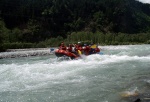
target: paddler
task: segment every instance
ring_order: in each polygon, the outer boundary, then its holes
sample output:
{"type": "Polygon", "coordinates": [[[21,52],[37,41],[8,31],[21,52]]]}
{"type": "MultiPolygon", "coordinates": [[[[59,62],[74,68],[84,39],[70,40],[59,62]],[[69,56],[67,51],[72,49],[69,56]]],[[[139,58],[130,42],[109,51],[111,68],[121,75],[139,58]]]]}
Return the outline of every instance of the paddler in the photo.
{"type": "Polygon", "coordinates": [[[59,46],[59,49],[64,50],[66,50],[66,47],[62,41],[60,48],[59,46]]]}
{"type": "Polygon", "coordinates": [[[87,55],[89,55],[90,49],[90,47],[86,44],[84,44],[84,48],[83,51],[84,49],[84,54],[87,55]]]}
{"type": "Polygon", "coordinates": [[[81,42],[78,42],[78,45],[76,46],[76,50],[79,56],[80,54],[81,56],[83,49],[81,45],[81,42]]]}
{"type": "Polygon", "coordinates": [[[72,50],[72,44],[69,44],[68,48],[66,49],[70,52],[72,52],[73,48],[72,50]]]}

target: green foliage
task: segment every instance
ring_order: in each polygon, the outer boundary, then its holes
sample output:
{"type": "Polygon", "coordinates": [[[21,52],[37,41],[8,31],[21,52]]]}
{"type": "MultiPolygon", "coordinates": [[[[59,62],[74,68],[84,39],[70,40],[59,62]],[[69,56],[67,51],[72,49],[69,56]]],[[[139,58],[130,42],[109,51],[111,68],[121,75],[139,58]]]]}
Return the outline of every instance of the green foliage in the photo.
{"type": "Polygon", "coordinates": [[[32,43],[34,46],[31,47],[41,47],[54,46],[58,46],[61,41],[64,41],[68,43],[72,43],[80,41],[89,41],[93,43],[108,44],[115,44],[115,45],[119,44],[140,43],[149,43],[150,37],[150,5],[141,3],[136,0],[77,0],[13,0],[13,2],[10,0],[0,0],[0,17],[1,15],[0,24],[0,43],[2,47],[2,45],[11,47],[9,43],[13,43],[12,48],[22,48],[22,46],[26,47],[25,43],[32,43]],[[7,43],[7,45],[2,43],[7,43]],[[33,43],[37,43],[35,45],[33,43]]]}
{"type": "Polygon", "coordinates": [[[145,43],[150,44],[150,40],[149,40],[145,43]]]}
{"type": "Polygon", "coordinates": [[[26,48],[30,48],[35,47],[35,44],[31,43],[23,43],[17,42],[15,43],[3,43],[4,50],[5,49],[17,49],[26,48]]]}
{"type": "Polygon", "coordinates": [[[9,38],[10,30],[5,27],[5,25],[4,21],[0,18],[0,52],[3,51],[5,51],[7,49],[3,43],[9,42],[9,39],[10,37],[9,38]]]}
{"type": "Polygon", "coordinates": [[[20,29],[16,28],[14,28],[9,35],[9,42],[15,42],[22,41],[22,31],[20,29]]]}
{"type": "MultiPolygon", "coordinates": [[[[0,2],[1,6],[0,7],[1,15],[7,25],[7,27],[12,29],[14,28],[27,27],[28,30],[33,34],[38,35],[40,31],[41,32],[43,32],[39,34],[42,34],[45,30],[48,31],[53,32],[52,37],[62,36],[65,37],[66,32],[76,32],[85,30],[90,32],[94,32],[98,31],[106,33],[110,32],[114,32],[116,33],[120,32],[125,33],[135,33],[146,32],[149,30],[150,26],[150,15],[149,13],[150,9],[150,5],[146,4],[143,4],[137,1],[133,0],[103,0],[105,1],[97,0],[63,0],[29,0],[14,0],[13,2],[10,0],[1,0],[0,2]]],[[[40,38],[36,38],[37,41],[40,38]]]]}
{"type": "Polygon", "coordinates": [[[75,33],[76,32],[72,33],[70,34],[72,35],[68,35],[67,40],[68,41],[72,43],[80,41],[85,42],[87,41],[91,43],[101,44],[104,45],[104,44],[111,45],[115,45],[124,44],[122,45],[128,44],[132,44],[145,43],[149,43],[150,38],[150,34],[148,33],[131,34],[119,33],[110,33],[104,34],[100,32],[93,33],[89,32],[79,32],[75,33]]]}
{"type": "Polygon", "coordinates": [[[23,39],[26,43],[26,41],[29,42],[40,42],[38,41],[42,38],[40,38],[41,36],[40,32],[41,33],[40,29],[41,31],[41,27],[38,21],[32,19],[30,20],[29,21],[27,26],[27,30],[26,28],[23,33],[23,38],[25,39],[23,39]]]}
{"type": "Polygon", "coordinates": [[[59,44],[65,40],[60,36],[56,37],[58,38],[52,38],[48,39],[43,42],[42,42],[44,46],[48,47],[55,47],[61,45],[59,44]],[[44,45],[44,44],[45,44],[46,45],[44,45]]]}
{"type": "Polygon", "coordinates": [[[9,36],[10,30],[5,27],[5,24],[3,20],[1,18],[0,20],[0,43],[5,42],[9,40],[9,36]]]}
{"type": "Polygon", "coordinates": [[[47,43],[42,42],[38,42],[40,43],[36,44],[36,47],[39,48],[43,48],[47,47],[46,44],[47,43]]]}

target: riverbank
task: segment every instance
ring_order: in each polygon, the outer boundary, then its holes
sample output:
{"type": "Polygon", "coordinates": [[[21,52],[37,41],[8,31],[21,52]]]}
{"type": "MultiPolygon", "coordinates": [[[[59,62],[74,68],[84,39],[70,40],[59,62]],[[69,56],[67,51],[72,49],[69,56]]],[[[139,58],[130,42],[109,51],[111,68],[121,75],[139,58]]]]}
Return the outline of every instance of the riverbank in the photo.
{"type": "Polygon", "coordinates": [[[30,48],[28,49],[9,49],[5,52],[1,52],[0,55],[0,59],[7,58],[11,58],[22,57],[37,56],[41,56],[53,54],[54,53],[50,52],[50,48],[30,48]]]}

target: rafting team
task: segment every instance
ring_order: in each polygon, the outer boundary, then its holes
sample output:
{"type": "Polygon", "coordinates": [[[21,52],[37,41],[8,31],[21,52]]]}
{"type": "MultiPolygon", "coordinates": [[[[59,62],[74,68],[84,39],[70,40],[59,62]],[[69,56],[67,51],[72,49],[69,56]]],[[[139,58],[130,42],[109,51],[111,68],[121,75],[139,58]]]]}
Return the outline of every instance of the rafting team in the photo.
{"type": "Polygon", "coordinates": [[[81,42],[78,42],[78,44],[68,44],[70,45],[66,47],[64,43],[62,42],[59,48],[60,50],[64,50],[75,54],[77,55],[81,55],[82,54],[87,55],[94,54],[100,52],[100,50],[97,45],[93,44],[95,45],[90,45],[84,44],[82,47],[81,42]]]}

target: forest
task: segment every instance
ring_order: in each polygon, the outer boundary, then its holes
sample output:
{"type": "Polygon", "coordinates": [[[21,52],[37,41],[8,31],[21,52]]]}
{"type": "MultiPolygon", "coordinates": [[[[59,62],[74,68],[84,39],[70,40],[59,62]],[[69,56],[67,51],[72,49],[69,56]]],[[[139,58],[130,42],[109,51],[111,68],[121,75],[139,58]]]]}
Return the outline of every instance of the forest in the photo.
{"type": "Polygon", "coordinates": [[[45,47],[58,46],[63,40],[66,44],[70,43],[74,43],[78,41],[97,43],[98,44],[105,45],[132,44],[150,44],[150,4],[144,4],[135,0],[12,0],[0,0],[0,51],[5,51],[6,49],[17,48],[26,48],[41,47],[45,47]]]}

